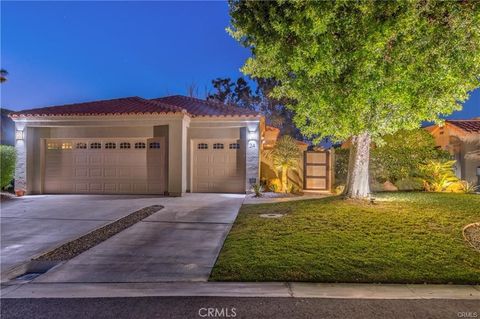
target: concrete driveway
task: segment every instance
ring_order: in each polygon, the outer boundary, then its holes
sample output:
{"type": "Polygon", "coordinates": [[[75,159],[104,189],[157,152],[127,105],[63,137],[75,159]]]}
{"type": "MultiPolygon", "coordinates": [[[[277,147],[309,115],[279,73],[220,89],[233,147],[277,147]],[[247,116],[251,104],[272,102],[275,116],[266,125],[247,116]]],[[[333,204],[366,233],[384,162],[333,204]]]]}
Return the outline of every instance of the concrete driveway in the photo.
{"type": "Polygon", "coordinates": [[[103,225],[111,222],[143,207],[161,202],[162,198],[147,196],[112,196],[90,195],[39,195],[37,196],[28,196],[17,198],[1,203],[0,225],[1,229],[1,249],[0,253],[2,273],[15,266],[30,259],[38,254],[55,247],[71,239],[75,238],[103,225]]]}
{"type": "Polygon", "coordinates": [[[163,205],[165,208],[78,256],[37,278],[34,282],[147,282],[170,281],[206,281],[230,228],[236,217],[245,196],[232,194],[188,194],[182,198],[125,196],[52,195],[26,198],[17,203],[8,204],[2,211],[2,262],[10,265],[29,259],[36,254],[82,234],[143,207],[155,204],[163,205]]]}

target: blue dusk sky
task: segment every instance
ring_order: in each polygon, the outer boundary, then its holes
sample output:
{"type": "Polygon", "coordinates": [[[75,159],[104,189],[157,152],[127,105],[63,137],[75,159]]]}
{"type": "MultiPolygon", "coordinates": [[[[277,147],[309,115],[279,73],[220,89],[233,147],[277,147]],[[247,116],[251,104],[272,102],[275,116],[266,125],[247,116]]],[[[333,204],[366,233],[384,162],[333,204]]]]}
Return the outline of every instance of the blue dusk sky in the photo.
{"type": "MultiPolygon", "coordinates": [[[[207,89],[211,87],[211,80],[218,77],[230,77],[235,79],[241,75],[239,69],[249,55],[249,50],[245,49],[227,34],[225,30],[229,23],[228,7],[226,2],[53,2],[17,2],[1,1],[1,67],[9,71],[8,81],[1,85],[1,107],[15,110],[93,100],[132,96],[150,98],[175,94],[186,94],[187,87],[194,82],[198,87],[200,96],[204,96],[207,89]]],[[[450,118],[470,118],[480,115],[480,90],[476,90],[465,104],[463,111],[454,113],[450,118]]]]}

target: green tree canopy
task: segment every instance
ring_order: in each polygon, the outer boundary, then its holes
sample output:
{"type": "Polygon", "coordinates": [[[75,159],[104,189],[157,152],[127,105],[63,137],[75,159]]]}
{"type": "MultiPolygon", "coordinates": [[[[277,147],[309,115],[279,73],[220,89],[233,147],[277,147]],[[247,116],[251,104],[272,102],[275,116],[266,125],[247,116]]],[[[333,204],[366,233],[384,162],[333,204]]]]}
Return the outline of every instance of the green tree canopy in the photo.
{"type": "MultiPolygon", "coordinates": [[[[479,86],[480,68],[480,1],[434,1],[430,0],[394,1],[244,1],[231,0],[230,5],[231,23],[230,34],[245,46],[251,49],[252,53],[242,70],[253,77],[274,78],[280,82],[273,92],[276,97],[286,97],[295,101],[296,123],[305,135],[319,138],[328,136],[335,140],[343,140],[353,136],[353,145],[359,149],[351,154],[351,179],[357,186],[368,184],[368,179],[354,180],[368,171],[368,154],[370,141],[398,130],[418,128],[422,121],[439,121],[441,117],[461,108],[461,103],[468,98],[468,93],[479,86]]],[[[364,194],[370,190],[364,188],[360,193],[364,194]]]]}

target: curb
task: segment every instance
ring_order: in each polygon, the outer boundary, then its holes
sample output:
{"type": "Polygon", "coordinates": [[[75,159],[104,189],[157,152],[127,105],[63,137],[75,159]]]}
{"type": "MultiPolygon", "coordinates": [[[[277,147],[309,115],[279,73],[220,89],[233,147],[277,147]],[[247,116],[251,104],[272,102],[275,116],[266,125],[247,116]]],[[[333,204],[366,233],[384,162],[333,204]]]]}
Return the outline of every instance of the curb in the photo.
{"type": "Polygon", "coordinates": [[[393,284],[337,284],[315,283],[285,282],[249,283],[241,282],[168,282],[145,283],[33,283],[2,285],[1,298],[108,298],[131,297],[261,297],[344,299],[429,299],[480,300],[480,285],[427,285],[393,284]]]}

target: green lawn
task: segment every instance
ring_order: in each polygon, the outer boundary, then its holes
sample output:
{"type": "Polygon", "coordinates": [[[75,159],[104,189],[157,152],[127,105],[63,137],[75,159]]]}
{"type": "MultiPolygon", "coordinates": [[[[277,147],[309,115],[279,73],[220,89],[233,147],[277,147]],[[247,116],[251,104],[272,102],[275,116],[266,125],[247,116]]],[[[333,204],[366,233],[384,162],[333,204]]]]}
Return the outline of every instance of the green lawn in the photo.
{"type": "Polygon", "coordinates": [[[433,193],[384,193],[377,195],[377,202],[373,204],[355,201],[345,201],[338,197],[273,204],[244,205],[241,210],[221,252],[210,279],[217,281],[292,281],[402,283],[480,283],[480,254],[463,241],[462,228],[467,224],[480,221],[480,195],[433,193]],[[280,219],[261,219],[258,214],[275,212],[288,213],[280,219]]]}

